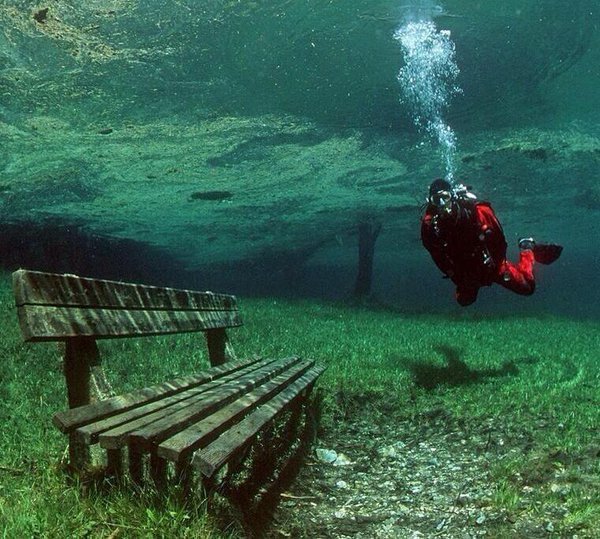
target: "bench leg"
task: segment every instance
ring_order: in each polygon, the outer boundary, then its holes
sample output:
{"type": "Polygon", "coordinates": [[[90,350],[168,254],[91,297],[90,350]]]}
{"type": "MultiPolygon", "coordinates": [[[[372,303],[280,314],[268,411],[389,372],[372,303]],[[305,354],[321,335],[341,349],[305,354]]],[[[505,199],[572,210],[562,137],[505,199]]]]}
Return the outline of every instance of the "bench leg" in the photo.
{"type": "Polygon", "coordinates": [[[252,443],[248,443],[243,446],[237,449],[232,455],[227,463],[226,471],[227,475],[236,473],[240,471],[246,458],[252,447],[252,443]]]}
{"type": "Polygon", "coordinates": [[[210,362],[211,366],[216,366],[221,365],[235,358],[235,353],[231,344],[228,339],[225,328],[217,328],[215,329],[211,329],[205,332],[205,336],[208,348],[210,362]]]}
{"type": "Polygon", "coordinates": [[[183,459],[182,461],[178,461],[175,466],[175,473],[177,482],[181,488],[182,498],[184,501],[189,498],[189,496],[192,490],[193,482],[193,473],[190,459],[183,459]]]}
{"type": "Polygon", "coordinates": [[[129,446],[129,473],[132,481],[137,484],[141,486],[143,479],[143,452],[134,447],[129,446]]]}
{"type": "Polygon", "coordinates": [[[236,505],[240,508],[246,528],[252,532],[252,536],[262,537],[271,522],[282,492],[289,488],[298,475],[300,468],[309,448],[313,427],[309,414],[312,401],[310,397],[311,385],[306,391],[296,397],[290,404],[283,416],[273,420],[277,422],[285,420],[285,424],[279,429],[274,429],[272,424],[262,433],[262,451],[258,451],[257,457],[251,464],[250,474],[246,483],[241,485],[234,494],[236,498],[236,505]]]}
{"type": "Polygon", "coordinates": [[[150,474],[152,478],[157,489],[160,491],[164,489],[167,483],[167,461],[163,458],[159,456],[154,452],[152,452],[150,458],[150,474]]]}
{"type": "Polygon", "coordinates": [[[318,433],[319,426],[321,422],[321,416],[323,405],[323,393],[320,388],[311,394],[309,390],[305,397],[305,410],[306,432],[304,443],[309,446],[316,441],[318,433]]]}
{"type": "Polygon", "coordinates": [[[119,480],[123,477],[123,457],[121,449],[107,449],[107,467],[106,472],[108,477],[113,477],[119,480]]]}
{"type": "MultiPolygon", "coordinates": [[[[63,365],[63,369],[67,387],[67,393],[69,408],[79,407],[90,403],[90,363],[97,361],[98,351],[95,340],[90,338],[72,338],[66,340],[63,365]]],[[[69,438],[69,454],[71,467],[78,471],[84,470],[91,462],[89,448],[76,433],[70,433],[69,438]]]]}
{"type": "Polygon", "coordinates": [[[76,432],[69,433],[69,458],[70,466],[75,470],[79,472],[85,469],[89,464],[91,460],[89,447],[76,432]]]}
{"type": "Polygon", "coordinates": [[[298,432],[301,426],[304,409],[306,400],[304,396],[300,396],[290,404],[289,416],[283,432],[282,439],[285,440],[294,440],[298,437],[298,432]]]}

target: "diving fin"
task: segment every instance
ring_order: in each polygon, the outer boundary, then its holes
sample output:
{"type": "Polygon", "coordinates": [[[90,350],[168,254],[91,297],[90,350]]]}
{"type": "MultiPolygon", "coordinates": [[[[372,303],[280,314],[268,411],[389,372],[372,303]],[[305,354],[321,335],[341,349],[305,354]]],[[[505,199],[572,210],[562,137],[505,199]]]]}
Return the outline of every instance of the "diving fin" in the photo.
{"type": "Polygon", "coordinates": [[[535,261],[541,264],[547,265],[551,264],[557,260],[560,256],[564,247],[556,244],[538,244],[536,243],[533,248],[533,252],[535,261]]]}

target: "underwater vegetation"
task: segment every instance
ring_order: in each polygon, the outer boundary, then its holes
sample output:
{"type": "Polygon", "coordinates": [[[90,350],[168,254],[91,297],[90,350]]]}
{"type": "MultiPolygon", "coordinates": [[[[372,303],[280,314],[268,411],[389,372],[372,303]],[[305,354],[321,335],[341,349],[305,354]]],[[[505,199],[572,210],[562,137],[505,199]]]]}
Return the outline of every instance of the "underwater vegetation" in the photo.
{"type": "MultiPolygon", "coordinates": [[[[312,456],[275,511],[279,529],[298,537],[316,537],[325,529],[334,534],[351,526],[354,533],[379,534],[386,526],[400,537],[412,530],[434,530],[456,495],[464,497],[456,509],[457,518],[443,525],[450,536],[458,530],[486,530],[491,534],[543,534],[550,523],[556,533],[592,537],[599,532],[598,463],[598,337],[594,323],[550,317],[408,315],[318,302],[240,298],[246,325],[230,334],[240,357],[260,351],[266,358],[295,353],[318,359],[329,367],[319,385],[322,402],[320,435],[315,447],[337,451],[340,465],[334,466],[312,456]],[[445,482],[432,484],[430,447],[437,447],[439,461],[436,472],[445,482]],[[332,516],[345,504],[363,518],[347,519],[332,516]],[[415,489],[437,494],[425,505],[415,489]],[[347,485],[340,490],[334,485],[341,480],[347,485]],[[396,487],[380,487],[391,480],[396,487]],[[341,466],[343,453],[350,462],[341,466]],[[409,510],[418,504],[422,513],[409,510]]],[[[21,343],[7,274],[2,277],[0,312],[4,336],[0,343],[0,396],[0,414],[5,434],[0,441],[0,520],[8,537],[69,535],[75,537],[102,537],[116,532],[130,537],[167,533],[173,537],[242,537],[243,511],[233,499],[217,496],[208,514],[201,491],[190,506],[179,506],[175,496],[108,485],[97,487],[71,484],[60,466],[66,445],[62,435],[51,424],[51,414],[66,407],[59,352],[54,345],[21,343]]],[[[117,392],[192,372],[207,361],[201,337],[182,336],[100,343],[107,375],[117,392]]]]}

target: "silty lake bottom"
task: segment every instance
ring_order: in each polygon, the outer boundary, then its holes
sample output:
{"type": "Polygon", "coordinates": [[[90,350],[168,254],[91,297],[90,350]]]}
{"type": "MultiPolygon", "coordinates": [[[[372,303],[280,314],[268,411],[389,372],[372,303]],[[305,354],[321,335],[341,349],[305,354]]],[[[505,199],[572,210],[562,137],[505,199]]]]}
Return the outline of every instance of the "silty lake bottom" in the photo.
{"type": "MultiPolygon", "coordinates": [[[[184,507],[148,493],[137,496],[127,489],[85,493],[68,483],[59,467],[66,441],[51,425],[51,414],[66,407],[59,354],[53,346],[21,344],[7,272],[3,275],[2,422],[5,428],[0,465],[0,524],[7,537],[46,536],[250,535],[334,537],[598,536],[598,341],[599,85],[598,9],[593,2],[510,1],[498,6],[468,2],[356,2],[351,6],[305,2],[207,3],[106,1],[85,5],[60,0],[44,6],[9,0],[0,7],[0,229],[0,261],[7,271],[19,267],[238,294],[246,324],[230,336],[239,355],[305,354],[329,366],[319,385],[323,400],[320,432],[295,482],[285,488],[274,507],[220,495],[216,508],[184,507]],[[564,245],[562,257],[551,266],[536,266],[537,289],[532,297],[519,297],[497,286],[481,289],[477,303],[465,309],[455,305],[453,285],[442,277],[419,241],[420,218],[428,184],[441,175],[472,186],[479,197],[491,201],[503,225],[512,261],[518,257],[517,239],[527,236],[564,245]],[[372,287],[366,297],[355,297],[360,223],[381,227],[374,250],[372,287]]],[[[119,345],[107,342],[106,371],[116,390],[124,390],[194,371],[196,342],[186,339],[119,345]],[[130,366],[132,354],[150,358],[147,364],[130,366]]]]}

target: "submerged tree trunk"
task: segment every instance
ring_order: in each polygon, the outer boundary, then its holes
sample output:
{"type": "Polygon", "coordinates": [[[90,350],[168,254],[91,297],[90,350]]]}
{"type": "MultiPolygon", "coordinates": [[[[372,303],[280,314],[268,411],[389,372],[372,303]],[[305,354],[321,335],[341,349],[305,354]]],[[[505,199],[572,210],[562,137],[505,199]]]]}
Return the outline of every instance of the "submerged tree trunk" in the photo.
{"type": "Polygon", "coordinates": [[[375,245],[382,226],[381,223],[371,220],[367,220],[359,223],[358,229],[359,231],[359,243],[358,272],[356,280],[354,293],[355,297],[361,299],[365,298],[370,294],[372,285],[373,264],[375,245]]]}

